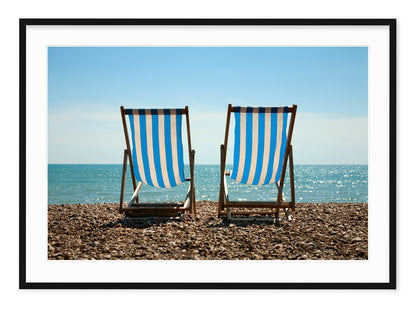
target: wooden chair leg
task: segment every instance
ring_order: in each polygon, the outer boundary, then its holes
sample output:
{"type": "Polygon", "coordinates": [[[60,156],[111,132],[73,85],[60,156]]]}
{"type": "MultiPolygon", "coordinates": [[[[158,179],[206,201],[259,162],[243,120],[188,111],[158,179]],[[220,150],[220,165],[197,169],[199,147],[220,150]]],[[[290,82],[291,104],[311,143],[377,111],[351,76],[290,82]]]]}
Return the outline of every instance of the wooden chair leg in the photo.
{"type": "Polygon", "coordinates": [[[220,190],[219,199],[218,212],[218,216],[220,216],[223,209],[224,199],[224,182],[225,172],[225,168],[224,149],[225,151],[224,145],[221,145],[220,150],[221,169],[220,172],[220,190]]]}
{"type": "Polygon", "coordinates": [[[192,150],[191,155],[190,172],[191,170],[191,186],[192,204],[192,212],[195,216],[196,214],[196,202],[195,191],[194,176],[194,172],[195,154],[195,150],[192,150]]]}
{"type": "Polygon", "coordinates": [[[195,191],[195,187],[193,185],[192,190],[192,203],[193,201],[192,205],[193,203],[192,211],[195,216],[197,212],[196,205],[195,191]]]}
{"type": "Polygon", "coordinates": [[[293,158],[292,145],[290,145],[289,156],[289,160],[290,178],[291,198],[291,205],[292,213],[296,212],[295,211],[295,192],[294,177],[293,158]]]}
{"type": "Polygon", "coordinates": [[[126,173],[127,164],[127,160],[128,152],[126,148],[124,151],[123,167],[122,174],[121,190],[119,212],[121,213],[122,208],[124,203],[125,185],[126,173]]]}
{"type": "Polygon", "coordinates": [[[223,194],[224,192],[223,198],[224,196],[224,200],[226,203],[229,199],[228,198],[228,188],[226,179],[226,175],[224,173],[223,184],[223,192],[224,190],[223,194]]]}

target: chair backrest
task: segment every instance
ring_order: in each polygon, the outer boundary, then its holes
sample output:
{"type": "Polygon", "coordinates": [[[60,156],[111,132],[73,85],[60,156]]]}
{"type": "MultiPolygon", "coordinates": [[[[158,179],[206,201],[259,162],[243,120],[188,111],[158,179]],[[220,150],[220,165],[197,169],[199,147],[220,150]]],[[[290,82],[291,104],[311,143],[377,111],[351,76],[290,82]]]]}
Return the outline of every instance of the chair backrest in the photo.
{"type": "Polygon", "coordinates": [[[235,141],[234,146],[233,167],[231,178],[239,182],[250,185],[261,185],[275,183],[279,181],[282,175],[282,169],[284,169],[287,161],[287,150],[289,145],[293,127],[294,115],[296,111],[296,104],[292,107],[231,107],[235,117],[235,141]],[[290,129],[288,134],[288,115],[290,111],[292,115],[289,127],[290,129]]]}
{"type": "MultiPolygon", "coordinates": [[[[131,155],[131,159],[133,163],[134,174],[137,179],[148,185],[160,188],[170,188],[179,185],[185,180],[182,135],[182,114],[188,113],[188,109],[126,109],[122,108],[123,124],[125,127],[124,115],[127,115],[129,120],[132,145],[131,155]]],[[[128,137],[126,138],[126,142],[129,149],[128,137]]],[[[126,129],[124,135],[128,135],[126,129]]]]}

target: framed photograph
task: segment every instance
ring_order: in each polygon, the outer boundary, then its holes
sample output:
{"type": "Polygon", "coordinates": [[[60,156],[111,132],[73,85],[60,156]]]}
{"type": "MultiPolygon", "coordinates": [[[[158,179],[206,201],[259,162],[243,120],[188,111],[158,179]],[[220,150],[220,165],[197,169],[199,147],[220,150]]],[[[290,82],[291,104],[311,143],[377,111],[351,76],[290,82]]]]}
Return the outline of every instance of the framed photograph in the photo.
{"type": "Polygon", "coordinates": [[[396,19],[20,19],[20,246],[19,283],[21,289],[396,289],[396,19]]]}

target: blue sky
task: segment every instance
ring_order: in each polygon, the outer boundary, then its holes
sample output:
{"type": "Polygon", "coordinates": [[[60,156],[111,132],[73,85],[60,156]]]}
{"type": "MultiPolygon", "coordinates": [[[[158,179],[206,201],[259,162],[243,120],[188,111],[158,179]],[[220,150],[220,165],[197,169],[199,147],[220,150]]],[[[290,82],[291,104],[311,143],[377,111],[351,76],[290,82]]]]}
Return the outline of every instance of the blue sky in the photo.
{"type": "MultiPolygon", "coordinates": [[[[228,102],[238,106],[280,106],[298,104],[298,109],[293,136],[294,158],[295,164],[367,164],[368,160],[368,56],[366,47],[48,47],[48,163],[121,163],[125,146],[119,107],[132,108],[169,108],[189,106],[192,146],[196,151],[196,164],[219,164],[219,147],[224,139],[226,114],[228,102]]],[[[230,139],[227,162],[231,164],[233,139],[230,139]]]]}

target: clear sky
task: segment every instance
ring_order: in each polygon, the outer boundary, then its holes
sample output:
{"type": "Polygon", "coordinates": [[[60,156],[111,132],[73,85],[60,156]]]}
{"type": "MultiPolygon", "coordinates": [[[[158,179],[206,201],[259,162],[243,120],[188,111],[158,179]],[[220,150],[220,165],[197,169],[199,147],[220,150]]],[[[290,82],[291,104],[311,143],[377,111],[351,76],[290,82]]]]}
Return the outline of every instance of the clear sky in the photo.
{"type": "MultiPolygon", "coordinates": [[[[125,145],[120,113],[120,106],[127,108],[175,108],[189,106],[192,146],[196,151],[196,164],[220,164],[219,148],[224,139],[227,107],[228,103],[238,106],[289,106],[296,102],[298,108],[292,140],[295,164],[368,164],[368,52],[366,47],[48,47],[48,163],[121,164],[125,145]]],[[[233,131],[231,126],[227,163],[232,164],[233,131]]],[[[186,139],[184,145],[186,153],[186,139]]]]}

